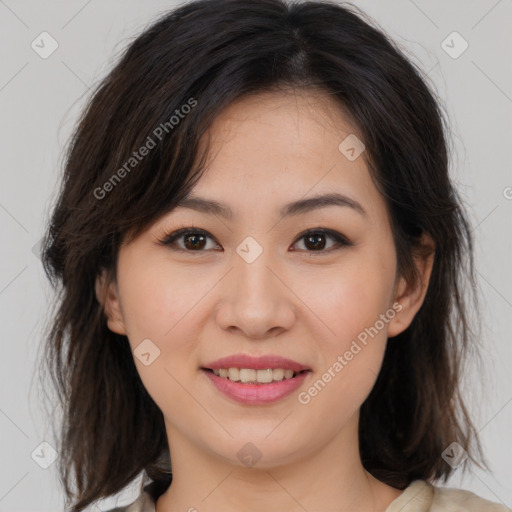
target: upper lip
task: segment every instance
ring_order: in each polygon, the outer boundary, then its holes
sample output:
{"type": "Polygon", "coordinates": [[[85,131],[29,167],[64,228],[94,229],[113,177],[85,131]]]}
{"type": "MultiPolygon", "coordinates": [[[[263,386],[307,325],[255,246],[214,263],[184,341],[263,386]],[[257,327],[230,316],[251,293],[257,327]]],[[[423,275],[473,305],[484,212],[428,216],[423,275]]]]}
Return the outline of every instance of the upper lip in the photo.
{"type": "Polygon", "coordinates": [[[310,369],[309,367],[298,362],[276,355],[253,356],[245,354],[237,354],[222,358],[206,364],[203,368],[210,369],[224,369],[235,368],[258,369],[288,369],[297,372],[310,369]]]}

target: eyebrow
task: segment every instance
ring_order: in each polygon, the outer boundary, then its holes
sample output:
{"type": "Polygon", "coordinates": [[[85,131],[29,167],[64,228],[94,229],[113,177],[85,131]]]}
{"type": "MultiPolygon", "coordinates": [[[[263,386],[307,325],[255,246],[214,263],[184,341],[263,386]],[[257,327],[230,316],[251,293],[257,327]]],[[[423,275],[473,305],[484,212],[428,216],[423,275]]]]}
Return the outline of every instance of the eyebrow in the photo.
{"type": "MultiPolygon", "coordinates": [[[[279,212],[282,218],[308,213],[316,209],[334,206],[348,207],[365,217],[368,215],[359,202],[347,196],[337,193],[329,193],[295,201],[284,205],[279,212]]],[[[230,207],[214,200],[188,195],[176,204],[176,207],[180,207],[192,209],[207,214],[220,216],[226,219],[233,219],[233,212],[230,207]]]]}

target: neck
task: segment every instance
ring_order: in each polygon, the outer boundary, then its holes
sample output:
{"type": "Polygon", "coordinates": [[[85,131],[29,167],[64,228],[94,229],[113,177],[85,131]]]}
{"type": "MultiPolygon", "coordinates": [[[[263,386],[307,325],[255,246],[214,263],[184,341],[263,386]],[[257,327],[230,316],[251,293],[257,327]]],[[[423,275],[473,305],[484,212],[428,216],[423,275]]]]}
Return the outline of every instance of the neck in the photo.
{"type": "Polygon", "coordinates": [[[329,510],[335,512],[347,512],[357,510],[361,512],[384,512],[387,507],[401,492],[378,481],[365,471],[360,459],[357,435],[358,418],[354,416],[336,436],[323,446],[287,462],[268,461],[264,463],[265,455],[252,467],[243,466],[200,447],[171,425],[166,425],[172,463],[173,481],[168,490],[157,499],[156,512],[200,511],[205,512],[215,511],[232,512],[243,510],[248,512],[265,510],[265,512],[303,512],[307,510],[329,510]]]}

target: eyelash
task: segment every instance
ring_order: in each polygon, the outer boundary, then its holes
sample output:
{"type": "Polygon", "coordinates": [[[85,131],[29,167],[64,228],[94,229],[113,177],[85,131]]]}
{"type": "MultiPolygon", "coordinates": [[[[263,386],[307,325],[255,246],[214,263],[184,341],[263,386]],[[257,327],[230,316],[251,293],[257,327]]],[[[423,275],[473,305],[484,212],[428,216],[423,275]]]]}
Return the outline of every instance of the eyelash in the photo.
{"type": "MultiPolygon", "coordinates": [[[[324,255],[340,249],[345,246],[350,246],[354,245],[346,237],[335,231],[329,229],[319,228],[314,228],[300,234],[296,240],[297,242],[302,239],[312,235],[323,235],[331,238],[336,242],[335,246],[329,249],[314,251],[315,250],[305,251],[317,255],[324,255]]],[[[208,232],[199,228],[189,227],[185,227],[166,235],[157,242],[166,246],[170,246],[172,250],[190,253],[201,253],[206,251],[204,250],[190,250],[179,247],[176,247],[175,241],[187,235],[200,235],[215,240],[208,232]]]]}

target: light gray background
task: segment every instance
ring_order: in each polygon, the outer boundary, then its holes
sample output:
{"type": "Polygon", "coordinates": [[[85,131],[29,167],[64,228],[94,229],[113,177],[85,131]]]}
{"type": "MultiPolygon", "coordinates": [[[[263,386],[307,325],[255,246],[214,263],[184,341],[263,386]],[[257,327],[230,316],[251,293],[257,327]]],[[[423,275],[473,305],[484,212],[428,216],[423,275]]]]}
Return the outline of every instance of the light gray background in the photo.
{"type": "MultiPolygon", "coordinates": [[[[43,470],[30,456],[44,440],[52,443],[39,401],[37,377],[34,373],[44,316],[52,297],[36,252],[55,192],[64,147],[91,86],[107,72],[115,56],[158,14],[178,4],[171,1],[71,0],[24,1],[0,0],[0,40],[3,58],[0,73],[1,184],[0,197],[1,260],[0,277],[1,338],[0,377],[0,511],[62,511],[62,492],[57,483],[55,464],[43,470]],[[43,30],[49,32],[60,46],[48,59],[42,59],[30,46],[43,30]]],[[[512,311],[511,244],[512,175],[510,168],[512,93],[511,29],[512,7],[511,0],[451,1],[402,0],[358,0],[354,2],[377,21],[410,55],[434,82],[447,107],[457,147],[452,172],[470,212],[476,238],[477,266],[483,300],[480,315],[484,323],[482,352],[485,368],[471,367],[467,387],[476,421],[493,474],[477,469],[463,479],[458,470],[447,485],[463,487],[492,500],[512,505],[512,408],[510,320],[512,311]],[[470,44],[464,53],[453,60],[440,45],[455,30],[470,44]]],[[[134,500],[133,489],[119,497],[119,504],[134,500]]],[[[111,500],[90,509],[100,511],[116,502],[111,500]]]]}

